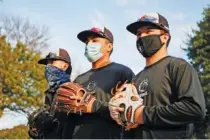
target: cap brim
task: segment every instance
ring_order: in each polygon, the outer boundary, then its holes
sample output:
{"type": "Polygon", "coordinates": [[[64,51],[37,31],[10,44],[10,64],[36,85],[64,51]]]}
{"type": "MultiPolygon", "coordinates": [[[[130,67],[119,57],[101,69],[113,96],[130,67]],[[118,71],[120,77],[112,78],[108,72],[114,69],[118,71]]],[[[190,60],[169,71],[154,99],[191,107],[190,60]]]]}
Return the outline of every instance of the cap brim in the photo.
{"type": "Polygon", "coordinates": [[[47,63],[49,59],[43,58],[45,59],[41,59],[38,61],[38,65],[39,64],[47,65],[47,63]]]}
{"type": "Polygon", "coordinates": [[[52,59],[46,58],[42,58],[44,59],[40,59],[38,62],[38,64],[48,65],[47,64],[49,60],[60,60],[64,61],[68,63],[71,63],[65,59],[59,58],[50,58],[52,59]]]}
{"type": "Polygon", "coordinates": [[[137,34],[137,30],[142,27],[150,25],[150,26],[154,26],[164,30],[167,32],[168,32],[170,31],[166,30],[167,29],[163,27],[158,24],[146,21],[138,21],[133,23],[132,23],[127,26],[126,29],[130,32],[135,35],[137,34]]]}
{"type": "Polygon", "coordinates": [[[80,32],[77,36],[78,39],[84,43],[86,43],[88,38],[89,37],[94,36],[98,36],[104,38],[105,38],[105,37],[98,33],[88,30],[80,32]]]}

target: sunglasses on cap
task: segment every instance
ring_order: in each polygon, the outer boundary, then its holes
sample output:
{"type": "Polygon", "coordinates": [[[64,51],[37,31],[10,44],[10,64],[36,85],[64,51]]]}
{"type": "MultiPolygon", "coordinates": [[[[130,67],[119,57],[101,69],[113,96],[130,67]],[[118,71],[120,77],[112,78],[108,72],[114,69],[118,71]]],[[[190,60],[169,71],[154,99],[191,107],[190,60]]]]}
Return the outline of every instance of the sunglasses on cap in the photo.
{"type": "Polygon", "coordinates": [[[56,58],[56,54],[51,52],[45,57],[49,60],[47,60],[47,64],[51,64],[52,62],[51,58],[52,59],[55,59],[56,58]]]}
{"type": "Polygon", "coordinates": [[[54,53],[50,52],[46,57],[46,58],[51,59],[53,59],[57,57],[58,56],[54,53]]]}

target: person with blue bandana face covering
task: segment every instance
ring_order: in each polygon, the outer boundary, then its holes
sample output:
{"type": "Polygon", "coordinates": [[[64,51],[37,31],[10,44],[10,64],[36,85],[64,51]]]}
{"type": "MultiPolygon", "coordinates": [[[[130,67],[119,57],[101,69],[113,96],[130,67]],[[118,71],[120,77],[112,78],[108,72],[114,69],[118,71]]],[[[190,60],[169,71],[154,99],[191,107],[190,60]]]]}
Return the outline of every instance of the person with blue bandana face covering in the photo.
{"type": "MultiPolygon", "coordinates": [[[[65,125],[68,120],[67,116],[65,113],[59,112],[54,111],[52,107],[55,103],[56,90],[57,90],[60,85],[66,82],[70,82],[70,77],[72,69],[70,56],[66,50],[59,48],[59,49],[57,52],[57,53],[50,52],[46,57],[38,61],[39,64],[45,65],[45,72],[44,70],[46,80],[47,80],[49,86],[47,90],[45,92],[46,96],[45,97],[45,101],[44,103],[48,106],[50,106],[50,108],[49,112],[53,112],[55,118],[58,120],[59,124],[59,125],[54,128],[51,128],[51,129],[48,133],[43,136],[44,139],[59,139],[67,137],[68,133],[66,129],[65,128],[66,125],[65,125]]],[[[43,123],[43,125],[47,125],[45,124],[43,123]]]]}
{"type": "Polygon", "coordinates": [[[119,64],[115,62],[111,62],[110,55],[112,54],[114,41],[112,33],[105,27],[101,28],[93,27],[93,28],[81,32],[77,35],[78,39],[84,43],[84,52],[83,54],[92,65],[91,69],[84,73],[78,76],[74,81],[74,82],[84,86],[89,92],[96,97],[96,99],[91,107],[93,112],[80,115],[75,114],[71,114],[71,116],[74,115],[73,122],[75,123],[74,130],[72,137],[74,139],[98,139],[129,138],[129,134],[124,132],[124,131],[116,122],[111,119],[108,107],[108,103],[111,97],[111,89],[116,86],[118,82],[125,82],[126,80],[131,81],[134,76],[134,74],[132,70],[126,66],[119,64]]]}
{"type": "Polygon", "coordinates": [[[45,68],[45,74],[46,80],[47,80],[50,87],[51,88],[55,87],[56,86],[60,85],[71,80],[69,79],[70,75],[63,70],[56,67],[57,66],[50,65],[48,64],[45,68]]]}
{"type": "MultiPolygon", "coordinates": [[[[48,83],[49,87],[49,89],[45,92],[56,90],[59,86],[60,85],[66,82],[70,82],[70,76],[72,68],[71,65],[71,60],[69,55],[67,51],[63,49],[59,48],[58,52],[56,53],[50,52],[46,57],[46,58],[39,60],[38,63],[41,64],[45,65],[45,77],[48,83]]],[[[45,104],[50,104],[52,103],[52,99],[51,98],[46,98],[45,102],[47,103],[45,104]]],[[[47,97],[47,95],[45,96],[47,97]]]]}

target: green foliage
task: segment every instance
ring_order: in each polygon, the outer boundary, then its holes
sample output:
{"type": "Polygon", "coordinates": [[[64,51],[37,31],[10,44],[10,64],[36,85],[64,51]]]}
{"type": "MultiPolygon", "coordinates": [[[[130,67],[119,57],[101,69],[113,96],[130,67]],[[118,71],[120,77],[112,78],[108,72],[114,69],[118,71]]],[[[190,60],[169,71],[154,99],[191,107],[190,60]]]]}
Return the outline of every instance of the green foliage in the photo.
{"type": "Polygon", "coordinates": [[[14,110],[23,109],[27,107],[40,106],[43,102],[43,98],[44,92],[47,86],[46,81],[44,77],[44,70],[42,66],[37,63],[41,56],[40,52],[36,52],[31,49],[20,42],[17,43],[15,47],[11,47],[10,43],[6,41],[6,37],[2,36],[0,39],[0,116],[1,116],[3,109],[7,107],[14,110]]]}
{"type": "Polygon", "coordinates": [[[209,124],[210,98],[210,5],[208,5],[206,9],[205,7],[202,14],[203,16],[202,20],[197,23],[198,29],[196,30],[192,30],[193,34],[187,36],[189,37],[187,43],[188,48],[184,49],[185,50],[190,61],[198,73],[199,78],[201,83],[205,98],[208,111],[205,120],[199,124],[196,124],[196,130],[197,136],[200,135],[199,137],[203,137],[204,135],[209,136],[209,129],[208,129],[210,122],[209,124]]]}
{"type": "Polygon", "coordinates": [[[210,105],[210,4],[208,7],[204,9],[203,14],[203,19],[199,22],[197,24],[199,29],[197,30],[193,30],[193,35],[190,35],[189,38],[188,43],[187,41],[188,48],[186,49],[187,55],[194,67],[197,71],[201,82],[204,94],[205,94],[206,100],[207,105],[210,105]]]}
{"type": "Polygon", "coordinates": [[[28,126],[20,125],[18,126],[17,126],[11,129],[5,129],[0,131],[0,139],[30,139],[30,138],[28,134],[28,126]]]}

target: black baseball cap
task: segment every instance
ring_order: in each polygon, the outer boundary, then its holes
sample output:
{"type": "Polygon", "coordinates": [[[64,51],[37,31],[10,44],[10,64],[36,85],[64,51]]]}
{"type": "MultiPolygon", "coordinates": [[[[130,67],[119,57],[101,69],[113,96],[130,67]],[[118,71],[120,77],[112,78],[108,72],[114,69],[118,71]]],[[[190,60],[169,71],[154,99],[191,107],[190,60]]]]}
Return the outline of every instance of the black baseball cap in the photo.
{"type": "Polygon", "coordinates": [[[149,26],[148,25],[156,27],[162,29],[168,33],[169,33],[169,25],[167,19],[163,16],[158,13],[148,13],[139,18],[136,22],[132,23],[127,26],[127,30],[132,33],[136,35],[138,29],[145,26],[149,26]]]}
{"type": "Polygon", "coordinates": [[[94,36],[98,36],[104,38],[108,40],[112,43],[114,42],[113,34],[112,34],[110,30],[105,27],[100,28],[95,27],[91,28],[91,29],[80,32],[77,36],[77,38],[81,41],[85,43],[87,42],[88,37],[94,36]]]}
{"type": "Polygon", "coordinates": [[[50,60],[62,60],[70,64],[71,63],[71,59],[68,53],[65,49],[60,48],[56,51],[58,52],[49,52],[49,54],[44,58],[39,60],[38,63],[40,64],[47,65],[49,59],[50,60]]]}

